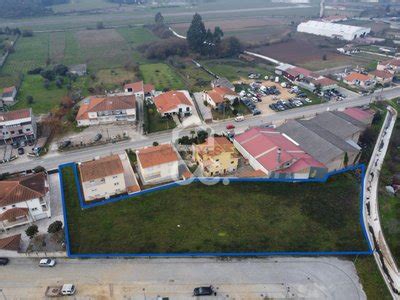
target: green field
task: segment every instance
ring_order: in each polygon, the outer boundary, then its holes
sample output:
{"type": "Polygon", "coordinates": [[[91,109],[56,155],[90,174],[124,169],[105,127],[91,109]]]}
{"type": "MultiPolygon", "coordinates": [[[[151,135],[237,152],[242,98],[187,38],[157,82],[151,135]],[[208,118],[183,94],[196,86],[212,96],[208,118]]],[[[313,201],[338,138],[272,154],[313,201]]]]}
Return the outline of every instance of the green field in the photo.
{"type": "Polygon", "coordinates": [[[154,84],[156,89],[159,90],[169,89],[170,90],[178,90],[185,89],[185,85],[180,76],[166,64],[162,63],[158,63],[154,64],[146,64],[140,66],[140,71],[144,81],[147,83],[151,83],[154,84]]]}
{"type": "Polygon", "coordinates": [[[162,253],[203,252],[284,251],[316,251],[367,250],[359,222],[359,183],[351,173],[337,175],[324,184],[320,183],[237,183],[211,185],[195,184],[183,186],[85,210],[80,209],[72,168],[63,169],[65,198],[69,228],[71,250],[73,254],[84,253],[162,253]]]}

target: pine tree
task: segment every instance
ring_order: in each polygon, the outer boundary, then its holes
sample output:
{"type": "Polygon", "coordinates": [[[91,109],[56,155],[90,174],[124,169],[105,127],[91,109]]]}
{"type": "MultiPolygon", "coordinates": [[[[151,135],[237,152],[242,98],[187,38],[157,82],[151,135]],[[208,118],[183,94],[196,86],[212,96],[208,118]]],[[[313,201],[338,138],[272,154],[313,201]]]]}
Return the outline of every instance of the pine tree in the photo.
{"type": "Polygon", "coordinates": [[[201,52],[203,48],[204,43],[206,39],[207,32],[204,24],[200,15],[196,13],[193,17],[193,19],[187,33],[187,39],[189,46],[193,51],[197,52],[201,52]]]}

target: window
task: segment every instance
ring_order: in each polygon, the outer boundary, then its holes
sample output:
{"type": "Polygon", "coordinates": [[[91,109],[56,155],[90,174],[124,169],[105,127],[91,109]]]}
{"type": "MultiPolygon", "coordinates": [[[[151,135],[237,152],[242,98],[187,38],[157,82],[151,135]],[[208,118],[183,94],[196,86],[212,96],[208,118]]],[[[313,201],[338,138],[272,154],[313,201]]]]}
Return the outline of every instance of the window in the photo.
{"type": "Polygon", "coordinates": [[[37,211],[39,209],[36,207],[34,208],[32,208],[31,211],[37,211]]]}
{"type": "Polygon", "coordinates": [[[190,108],[188,107],[187,106],[186,111],[190,111],[190,108]]]}
{"type": "Polygon", "coordinates": [[[13,207],[13,208],[17,206],[15,204],[11,206],[13,207]]]}
{"type": "Polygon", "coordinates": [[[118,186],[119,184],[119,182],[114,183],[114,186],[118,186]]]}
{"type": "Polygon", "coordinates": [[[23,134],[23,130],[21,129],[19,130],[18,131],[19,134],[23,134]]]}
{"type": "Polygon", "coordinates": [[[29,132],[30,130],[30,128],[27,128],[26,131],[29,132]]]}
{"type": "Polygon", "coordinates": [[[118,178],[118,175],[116,175],[111,178],[115,179],[118,178]]]}

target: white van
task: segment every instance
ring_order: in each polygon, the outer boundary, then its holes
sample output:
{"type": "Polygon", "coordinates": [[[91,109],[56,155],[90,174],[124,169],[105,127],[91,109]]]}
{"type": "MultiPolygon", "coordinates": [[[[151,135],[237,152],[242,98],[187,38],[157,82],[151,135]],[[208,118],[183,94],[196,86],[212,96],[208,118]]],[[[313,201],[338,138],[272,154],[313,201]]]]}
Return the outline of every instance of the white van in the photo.
{"type": "Polygon", "coordinates": [[[240,122],[244,120],[244,116],[242,115],[238,115],[240,116],[237,116],[233,119],[237,122],[240,122]]]}
{"type": "Polygon", "coordinates": [[[64,295],[74,295],[76,290],[75,291],[75,286],[72,284],[64,284],[62,287],[61,294],[64,295]]]}

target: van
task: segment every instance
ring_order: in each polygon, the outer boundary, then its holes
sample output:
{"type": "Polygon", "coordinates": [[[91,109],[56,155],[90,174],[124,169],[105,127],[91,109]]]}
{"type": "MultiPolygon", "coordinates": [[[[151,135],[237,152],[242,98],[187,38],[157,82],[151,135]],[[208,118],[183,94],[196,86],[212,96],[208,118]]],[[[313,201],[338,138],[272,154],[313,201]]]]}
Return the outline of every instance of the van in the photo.
{"type": "Polygon", "coordinates": [[[75,293],[75,286],[72,284],[64,284],[62,287],[61,294],[64,295],[74,295],[75,293]]]}
{"type": "Polygon", "coordinates": [[[233,119],[237,122],[245,121],[244,120],[244,116],[242,115],[238,115],[240,116],[237,116],[233,119]]]}

